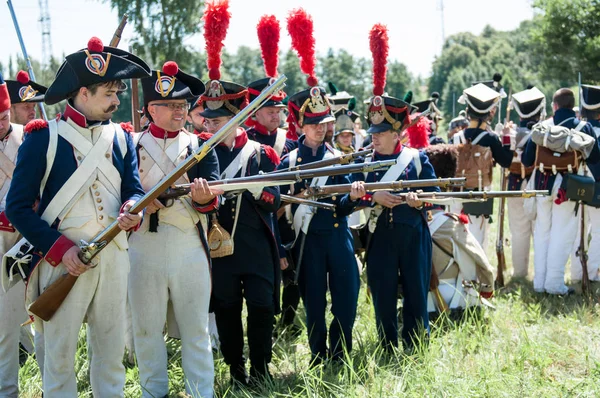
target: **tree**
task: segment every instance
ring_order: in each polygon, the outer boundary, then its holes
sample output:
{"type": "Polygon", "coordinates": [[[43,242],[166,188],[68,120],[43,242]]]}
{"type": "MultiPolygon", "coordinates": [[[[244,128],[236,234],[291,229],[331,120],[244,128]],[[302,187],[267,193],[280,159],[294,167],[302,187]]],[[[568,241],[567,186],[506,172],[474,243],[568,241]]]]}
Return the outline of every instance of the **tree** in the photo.
{"type": "Polygon", "coordinates": [[[534,6],[540,11],[540,15],[535,18],[531,36],[535,52],[541,61],[539,65],[544,77],[562,80],[568,79],[573,83],[576,79],[577,73],[581,72],[585,82],[596,83],[600,82],[600,77],[597,72],[600,67],[600,2],[596,0],[536,0],[534,6]]]}
{"type": "Polygon", "coordinates": [[[102,0],[109,3],[112,9],[117,9],[119,15],[127,14],[133,23],[136,34],[133,40],[133,51],[154,67],[160,67],[166,60],[176,60],[183,70],[190,66],[194,50],[183,44],[185,39],[201,31],[202,21],[203,0],[102,0]]]}

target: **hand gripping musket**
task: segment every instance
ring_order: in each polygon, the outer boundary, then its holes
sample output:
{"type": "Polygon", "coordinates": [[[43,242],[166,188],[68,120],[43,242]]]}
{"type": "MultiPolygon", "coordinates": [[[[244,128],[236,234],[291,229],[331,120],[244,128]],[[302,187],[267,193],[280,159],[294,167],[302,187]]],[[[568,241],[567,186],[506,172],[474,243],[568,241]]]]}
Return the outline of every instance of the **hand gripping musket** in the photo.
{"type": "Polygon", "coordinates": [[[374,149],[366,149],[368,150],[359,151],[354,153],[346,154],[329,159],[326,159],[314,162],[299,165],[286,169],[281,169],[268,174],[277,174],[285,172],[294,171],[307,170],[336,165],[347,165],[352,163],[357,159],[371,155],[374,149]]]}
{"type": "Polygon", "coordinates": [[[109,46],[115,48],[117,48],[120,42],[121,38],[121,36],[127,23],[128,15],[124,14],[110,42],[109,46]]]}
{"type": "MultiPolygon", "coordinates": [[[[366,192],[387,191],[398,191],[406,189],[430,187],[437,187],[446,188],[456,186],[464,185],[466,178],[461,177],[459,178],[446,178],[415,180],[405,180],[386,182],[381,182],[365,183],[364,185],[366,192]]],[[[341,184],[337,185],[316,186],[308,187],[305,193],[305,197],[320,198],[335,195],[349,193],[352,186],[351,184],[341,184]]]]}
{"type": "MultiPolygon", "coordinates": [[[[396,159],[391,160],[338,166],[325,167],[314,169],[295,171],[288,171],[280,173],[267,173],[253,176],[211,181],[207,182],[209,186],[226,191],[237,191],[264,186],[288,185],[308,179],[324,176],[331,176],[358,173],[362,173],[385,169],[395,165],[396,159]]],[[[165,200],[175,198],[189,193],[191,184],[182,184],[173,186],[160,195],[158,199],[165,200]]]]}
{"type": "MultiPolygon", "coordinates": [[[[263,90],[259,96],[237,114],[224,126],[174,169],[130,208],[128,212],[134,214],[140,212],[163,192],[173,185],[178,178],[203,159],[207,154],[230,134],[233,129],[240,125],[258,108],[275,93],[283,89],[286,79],[285,75],[281,75],[275,82],[263,90]]],[[[65,299],[79,277],[68,274],[62,276],[45,290],[29,307],[30,312],[46,321],[50,320],[65,299]]],[[[121,232],[117,219],[88,243],[82,240],[79,246],[81,250],[79,256],[83,263],[87,264],[121,232]]]]}
{"type": "MultiPolygon", "coordinates": [[[[29,76],[32,82],[36,82],[35,77],[30,58],[29,58],[22,36],[20,29],[13,6],[11,0],[7,0],[8,7],[10,11],[16,33],[18,37],[22,52],[24,58],[27,65],[29,76]]],[[[37,105],[39,109],[40,113],[44,120],[48,120],[43,103],[44,102],[38,102],[37,105]]]]}
{"type": "MultiPolygon", "coordinates": [[[[499,225],[496,245],[497,263],[497,270],[496,283],[497,287],[504,287],[504,277],[503,273],[506,268],[506,262],[504,250],[504,230],[505,218],[506,198],[502,197],[500,200],[499,209],[499,225]]],[[[508,170],[502,167],[501,170],[501,190],[506,191],[508,183],[508,170]]],[[[507,111],[504,126],[506,129],[510,120],[511,103],[512,95],[512,88],[511,88],[508,99],[507,111]]]]}

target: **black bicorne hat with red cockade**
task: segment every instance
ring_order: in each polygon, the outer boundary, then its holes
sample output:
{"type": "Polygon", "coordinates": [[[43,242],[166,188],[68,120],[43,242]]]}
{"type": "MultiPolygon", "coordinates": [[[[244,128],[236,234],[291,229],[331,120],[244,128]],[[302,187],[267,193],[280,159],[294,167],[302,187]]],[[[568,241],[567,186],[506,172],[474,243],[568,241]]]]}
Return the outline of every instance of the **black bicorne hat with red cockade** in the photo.
{"type": "MultiPolygon", "coordinates": [[[[57,73],[55,79],[46,92],[44,100],[46,104],[51,105],[67,99],[69,95],[82,87],[86,87],[95,84],[128,79],[149,77],[151,73],[150,67],[142,60],[136,56],[126,51],[104,45],[100,39],[94,37],[89,40],[86,48],[67,56],[57,73]]],[[[127,86],[122,83],[120,90],[125,90],[127,86]]]]}

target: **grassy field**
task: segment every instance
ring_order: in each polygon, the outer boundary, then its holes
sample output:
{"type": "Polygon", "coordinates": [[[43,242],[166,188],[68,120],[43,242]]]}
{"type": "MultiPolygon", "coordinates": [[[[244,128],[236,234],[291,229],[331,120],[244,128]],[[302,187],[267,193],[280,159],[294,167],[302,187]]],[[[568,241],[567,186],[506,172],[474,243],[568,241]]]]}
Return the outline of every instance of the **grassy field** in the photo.
{"type": "MultiPolygon", "coordinates": [[[[494,301],[495,309],[465,313],[461,319],[440,318],[433,322],[429,346],[407,357],[399,350],[393,357],[383,355],[376,339],[373,308],[367,301],[364,286],[361,291],[358,314],[354,331],[354,351],[347,355],[344,366],[332,366],[308,370],[310,354],[305,333],[296,340],[274,340],[274,357],[270,368],[275,378],[272,384],[256,390],[230,390],[228,368],[218,354],[215,358],[215,390],[218,397],[534,397],[600,397],[600,284],[592,284],[593,294],[589,299],[579,295],[560,298],[533,293],[530,281],[510,279],[510,247],[506,251],[509,268],[506,287],[497,292],[494,301]]],[[[21,397],[41,397],[41,382],[35,360],[30,357],[20,371],[21,397]]],[[[179,344],[174,340],[169,340],[171,358],[169,368],[172,397],[185,396],[179,344]]],[[[76,369],[81,397],[91,397],[85,341],[85,329],[82,329],[76,369]]],[[[135,367],[128,367],[125,397],[139,397],[141,393],[135,367]]],[[[490,231],[489,257],[495,265],[494,244],[497,226],[496,221],[490,231]]]]}

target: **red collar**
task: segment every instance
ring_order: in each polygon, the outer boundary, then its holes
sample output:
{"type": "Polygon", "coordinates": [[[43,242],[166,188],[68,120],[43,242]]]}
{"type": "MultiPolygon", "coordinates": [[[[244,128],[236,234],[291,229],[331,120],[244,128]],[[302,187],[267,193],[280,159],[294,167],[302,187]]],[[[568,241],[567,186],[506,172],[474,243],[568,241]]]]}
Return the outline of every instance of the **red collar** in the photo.
{"type": "Polygon", "coordinates": [[[174,132],[168,131],[159,127],[153,123],[150,123],[149,130],[149,131],[152,135],[153,136],[157,138],[169,138],[176,138],[179,133],[179,131],[174,132]]]}
{"type": "MultiPolygon", "coordinates": [[[[237,134],[234,143],[234,148],[237,149],[242,148],[248,141],[248,136],[244,128],[239,127],[237,130],[237,134]]],[[[220,143],[219,145],[225,145],[224,143],[220,143]]]]}
{"type": "Polygon", "coordinates": [[[80,127],[85,128],[87,127],[87,120],[85,116],[77,110],[76,110],[68,101],[64,112],[63,115],[65,119],[70,119],[76,124],[80,127]]]}
{"type": "MultiPolygon", "coordinates": [[[[399,155],[403,147],[400,140],[399,139],[392,155],[399,155]]],[[[379,153],[377,152],[375,151],[375,153],[379,153]]]]}
{"type": "Polygon", "coordinates": [[[254,130],[258,132],[259,134],[267,136],[272,136],[277,134],[277,129],[271,132],[267,131],[266,127],[261,124],[257,122],[253,125],[254,130]]]}

